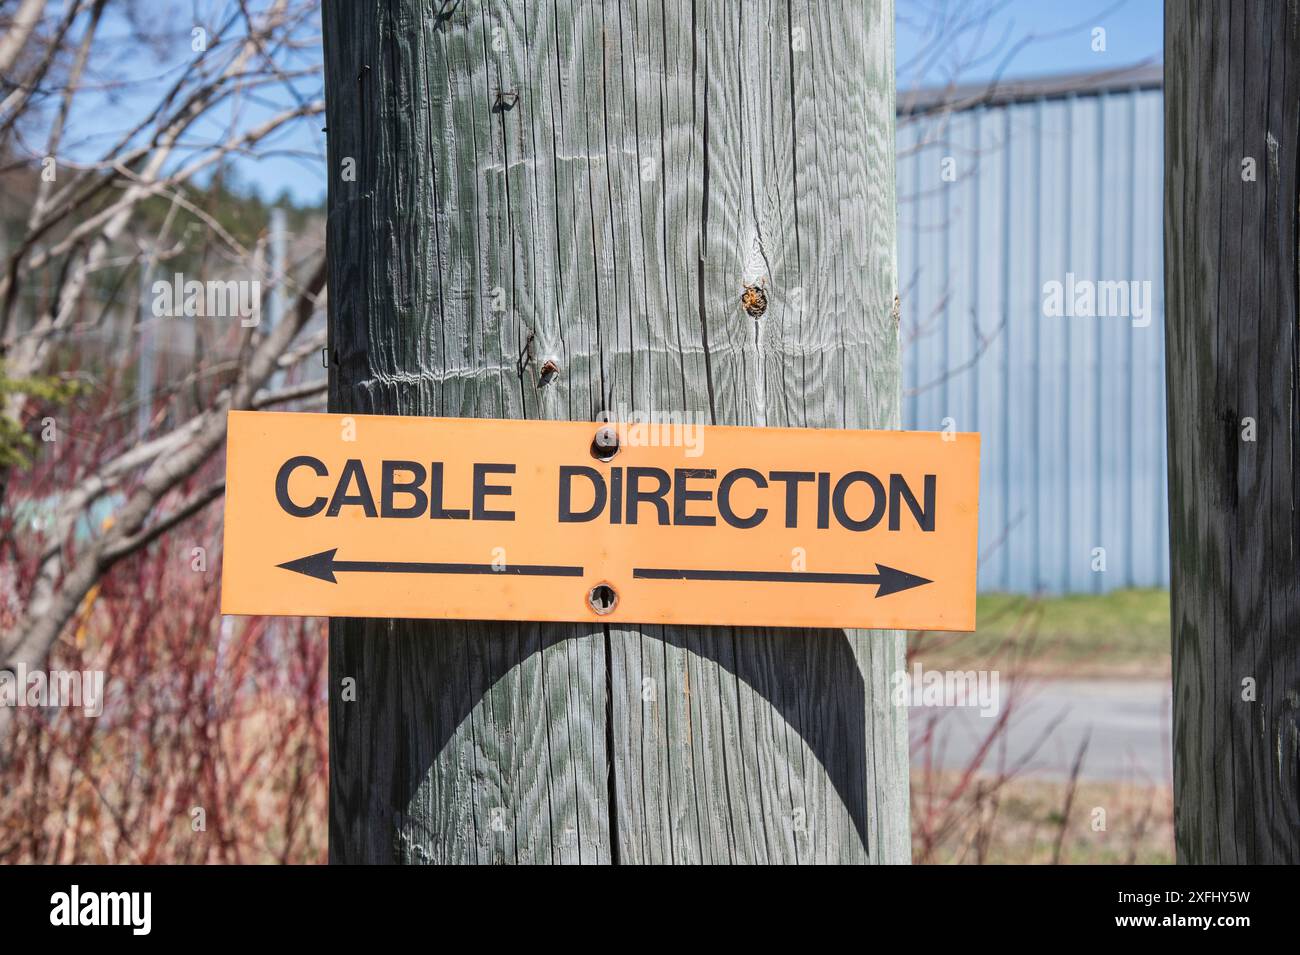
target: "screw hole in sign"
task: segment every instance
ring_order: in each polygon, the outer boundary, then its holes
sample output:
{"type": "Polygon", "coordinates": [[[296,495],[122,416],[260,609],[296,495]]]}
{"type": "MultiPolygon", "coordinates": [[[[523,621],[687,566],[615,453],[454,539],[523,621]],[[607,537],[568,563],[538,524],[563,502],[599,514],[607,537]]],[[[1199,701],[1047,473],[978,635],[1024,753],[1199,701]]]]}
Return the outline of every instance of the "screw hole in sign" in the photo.
{"type": "Polygon", "coordinates": [[[614,588],[606,583],[601,583],[592,588],[588,595],[588,604],[597,615],[607,615],[614,610],[618,602],[618,596],[614,588]]]}
{"type": "Polygon", "coordinates": [[[595,435],[590,450],[592,457],[603,462],[608,462],[621,450],[618,434],[615,428],[606,426],[599,429],[595,435]]]}

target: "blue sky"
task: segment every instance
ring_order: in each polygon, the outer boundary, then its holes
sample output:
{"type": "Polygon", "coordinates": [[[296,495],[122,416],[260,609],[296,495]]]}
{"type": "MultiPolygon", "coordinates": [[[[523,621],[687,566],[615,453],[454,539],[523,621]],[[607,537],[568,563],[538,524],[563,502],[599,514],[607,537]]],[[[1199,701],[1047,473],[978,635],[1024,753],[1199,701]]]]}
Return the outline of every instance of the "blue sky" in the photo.
{"type": "Polygon", "coordinates": [[[1159,0],[1091,0],[1067,2],[1060,0],[897,0],[896,52],[899,87],[940,86],[952,82],[985,82],[999,75],[1007,79],[1046,75],[1107,70],[1142,62],[1162,62],[1163,42],[1163,3],[1159,0]],[[1093,50],[1093,29],[1105,29],[1105,52],[1093,50]]]}

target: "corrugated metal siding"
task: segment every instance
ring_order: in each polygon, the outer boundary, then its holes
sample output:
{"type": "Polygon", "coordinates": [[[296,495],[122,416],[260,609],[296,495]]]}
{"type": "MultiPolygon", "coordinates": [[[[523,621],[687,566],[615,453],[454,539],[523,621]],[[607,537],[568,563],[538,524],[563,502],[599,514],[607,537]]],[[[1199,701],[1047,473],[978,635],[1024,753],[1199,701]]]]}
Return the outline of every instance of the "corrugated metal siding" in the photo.
{"type": "Polygon", "coordinates": [[[941,430],[950,417],[958,430],[982,432],[980,590],[1029,593],[1099,592],[1120,587],[1167,586],[1169,577],[1165,452],[1162,248],[1162,97],[1158,88],[1045,97],[935,116],[898,118],[899,251],[904,377],[903,422],[908,429],[941,430]],[[1043,317],[1043,284],[1069,274],[1094,281],[1151,281],[1151,324],[1138,328],[1124,317],[1043,317]],[[956,182],[942,181],[943,157],[955,158],[956,182]],[[1092,570],[1096,547],[1105,548],[1106,572],[1092,570]]]}

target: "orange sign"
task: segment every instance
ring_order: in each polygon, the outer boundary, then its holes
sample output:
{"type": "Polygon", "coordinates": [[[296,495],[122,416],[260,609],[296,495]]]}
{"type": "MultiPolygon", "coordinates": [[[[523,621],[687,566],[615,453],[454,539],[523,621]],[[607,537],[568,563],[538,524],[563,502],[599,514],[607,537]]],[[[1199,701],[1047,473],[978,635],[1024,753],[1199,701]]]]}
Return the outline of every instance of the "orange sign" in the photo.
{"type": "Polygon", "coordinates": [[[558,621],[973,630],[975,622],[979,435],[704,426],[662,423],[629,424],[254,412],[229,414],[222,613],[558,621]]]}

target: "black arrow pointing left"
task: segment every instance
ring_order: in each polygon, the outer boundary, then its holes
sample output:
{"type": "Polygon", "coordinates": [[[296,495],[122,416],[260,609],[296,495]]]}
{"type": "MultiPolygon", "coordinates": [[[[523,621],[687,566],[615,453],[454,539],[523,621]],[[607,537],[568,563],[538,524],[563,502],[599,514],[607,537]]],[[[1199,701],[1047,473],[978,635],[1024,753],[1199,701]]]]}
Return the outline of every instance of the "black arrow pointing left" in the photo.
{"type": "Polygon", "coordinates": [[[505,574],[503,575],[579,577],[585,573],[581,566],[474,563],[447,563],[435,562],[335,560],[336,547],[326,551],[282,563],[278,567],[332,583],[336,582],[335,573],[402,573],[456,575],[505,574]]]}

